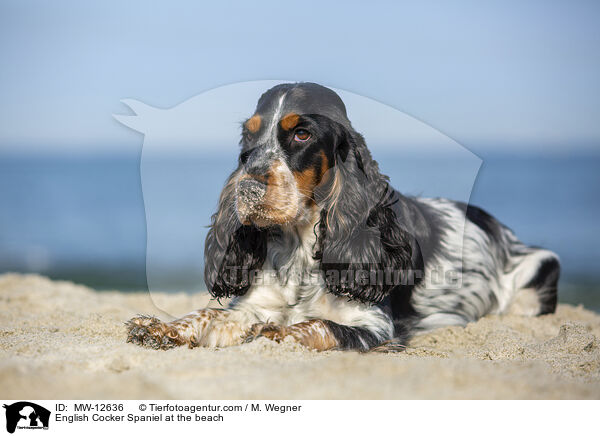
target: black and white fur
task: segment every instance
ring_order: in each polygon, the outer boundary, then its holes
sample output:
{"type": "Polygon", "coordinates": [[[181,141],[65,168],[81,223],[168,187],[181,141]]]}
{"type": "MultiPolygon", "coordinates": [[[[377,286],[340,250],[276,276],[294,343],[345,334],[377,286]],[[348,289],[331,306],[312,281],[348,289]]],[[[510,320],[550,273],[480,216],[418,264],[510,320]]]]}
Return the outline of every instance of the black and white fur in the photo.
{"type": "Polygon", "coordinates": [[[450,200],[408,197],[393,189],[372,158],[363,137],[352,128],[341,99],[332,91],[314,83],[281,84],[266,92],[259,101],[255,115],[245,124],[239,165],[226,183],[205,246],[205,281],[214,297],[234,297],[226,310],[203,309],[167,324],[151,317],[137,317],[129,322],[129,341],[161,349],[177,345],[229,346],[263,336],[279,341],[289,337],[314,349],[395,350],[415,334],[450,325],[465,325],[487,314],[518,313],[535,316],[555,311],[560,264],[554,252],[522,244],[510,230],[479,208],[450,200]]]}

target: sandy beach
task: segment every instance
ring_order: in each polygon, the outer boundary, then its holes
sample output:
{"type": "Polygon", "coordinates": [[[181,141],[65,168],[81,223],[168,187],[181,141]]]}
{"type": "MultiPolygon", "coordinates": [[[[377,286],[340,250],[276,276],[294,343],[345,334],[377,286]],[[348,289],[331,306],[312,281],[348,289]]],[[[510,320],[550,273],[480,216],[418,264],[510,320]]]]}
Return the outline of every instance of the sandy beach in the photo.
{"type": "Polygon", "coordinates": [[[0,276],[0,396],[6,399],[144,399],[435,399],[600,399],[600,315],[580,307],[560,305],[556,314],[533,318],[517,316],[490,316],[464,327],[443,328],[412,340],[405,352],[386,355],[336,351],[317,353],[290,342],[278,344],[262,338],[252,343],[220,350],[179,348],[166,351],[148,350],[126,343],[124,321],[139,313],[155,314],[169,320],[156,306],[170,314],[179,315],[211,303],[208,294],[158,294],[140,293],[100,292],[68,282],[60,282],[34,275],[5,274],[0,276]]]}

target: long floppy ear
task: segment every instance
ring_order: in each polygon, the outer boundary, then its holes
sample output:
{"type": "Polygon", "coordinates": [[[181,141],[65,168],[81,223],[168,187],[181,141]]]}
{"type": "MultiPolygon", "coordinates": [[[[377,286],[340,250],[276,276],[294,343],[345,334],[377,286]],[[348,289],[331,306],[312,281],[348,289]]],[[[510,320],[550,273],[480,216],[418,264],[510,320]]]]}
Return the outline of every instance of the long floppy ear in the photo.
{"type": "Polygon", "coordinates": [[[328,290],[335,294],[366,302],[377,303],[394,291],[412,288],[415,270],[422,268],[421,253],[414,237],[405,231],[399,224],[395,209],[401,196],[389,186],[387,177],[381,174],[377,164],[372,158],[362,136],[350,128],[338,127],[338,142],[335,149],[336,159],[332,176],[322,188],[326,192],[321,201],[322,208],[318,231],[318,243],[315,258],[319,260],[328,290]]]}
{"type": "Polygon", "coordinates": [[[220,196],[218,211],[211,217],[211,226],[206,238],[204,255],[205,263],[204,278],[209,291],[216,298],[244,295],[251,285],[256,270],[261,268],[266,257],[267,247],[267,231],[256,227],[243,225],[239,222],[235,208],[235,187],[236,171],[229,178],[220,196]]]}

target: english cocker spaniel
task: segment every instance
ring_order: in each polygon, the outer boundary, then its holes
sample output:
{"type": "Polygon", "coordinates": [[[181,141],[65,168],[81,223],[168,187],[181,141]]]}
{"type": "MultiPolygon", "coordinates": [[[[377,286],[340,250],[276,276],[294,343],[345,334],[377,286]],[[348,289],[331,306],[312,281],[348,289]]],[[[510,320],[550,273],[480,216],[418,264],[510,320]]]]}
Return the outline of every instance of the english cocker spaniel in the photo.
{"type": "Polygon", "coordinates": [[[398,351],[413,334],[448,325],[463,325],[491,313],[500,314],[512,310],[531,315],[550,313],[556,308],[559,262],[555,253],[521,243],[510,230],[480,208],[451,200],[406,197],[391,187],[368,150],[363,137],[352,128],[343,102],[334,91],[314,83],[279,84],[262,94],[253,115],[243,124],[238,168],[227,178],[205,243],[205,282],[210,293],[216,298],[233,297],[227,309],[200,309],[169,323],[146,315],[128,321],[128,341],[151,348],[167,349],[178,345],[220,347],[241,344],[261,336],[277,341],[289,338],[316,350],[398,351]]]}

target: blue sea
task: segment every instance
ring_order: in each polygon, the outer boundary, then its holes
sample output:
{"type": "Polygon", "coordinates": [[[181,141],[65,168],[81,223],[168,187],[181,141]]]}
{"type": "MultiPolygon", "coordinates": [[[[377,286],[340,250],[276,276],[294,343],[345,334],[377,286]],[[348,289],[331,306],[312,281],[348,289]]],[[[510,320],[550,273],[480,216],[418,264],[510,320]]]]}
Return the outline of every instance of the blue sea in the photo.
{"type": "MultiPolygon", "coordinates": [[[[224,181],[235,165],[235,159],[229,156],[163,156],[140,164],[140,155],[69,155],[62,154],[32,155],[0,154],[0,271],[34,272],[84,283],[103,289],[146,289],[146,254],[155,282],[167,289],[202,290],[202,256],[204,235],[224,181]]],[[[600,153],[534,155],[495,152],[482,157],[482,167],[442,156],[402,156],[390,153],[374,154],[383,172],[390,175],[394,187],[407,194],[456,198],[482,207],[513,229],[524,242],[553,249],[561,257],[563,268],[560,299],[567,302],[582,303],[595,310],[600,310],[600,153]]]]}

